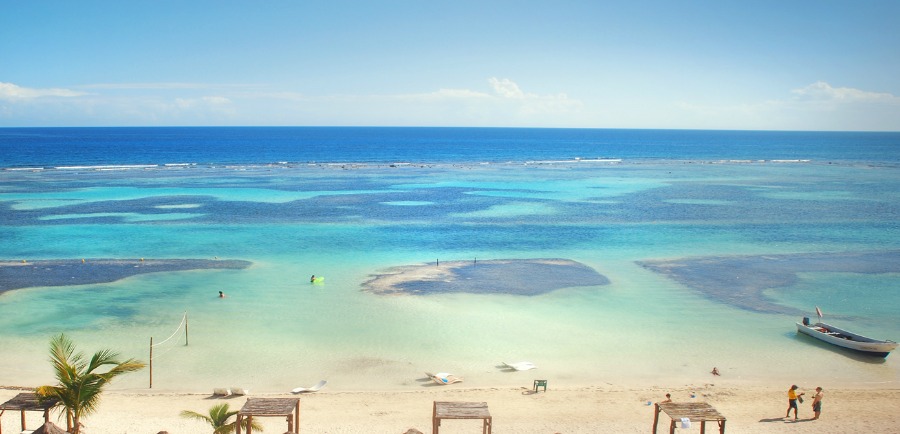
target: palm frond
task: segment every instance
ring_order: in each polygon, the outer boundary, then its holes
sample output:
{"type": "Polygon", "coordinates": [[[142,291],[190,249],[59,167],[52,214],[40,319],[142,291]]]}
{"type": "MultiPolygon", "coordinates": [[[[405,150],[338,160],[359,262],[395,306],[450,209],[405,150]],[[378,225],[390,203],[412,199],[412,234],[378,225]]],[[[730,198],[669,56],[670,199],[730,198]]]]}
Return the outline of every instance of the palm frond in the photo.
{"type": "Polygon", "coordinates": [[[64,334],[60,334],[50,339],[50,360],[55,372],[59,384],[54,386],[42,386],[38,388],[38,395],[45,397],[54,397],[60,400],[58,405],[66,407],[66,412],[72,416],[78,432],[78,421],[81,417],[92,413],[97,410],[103,388],[115,377],[122,374],[139,370],[145,366],[142,362],[131,359],[121,363],[117,359],[119,354],[108,350],[102,350],[95,353],[88,362],[83,353],[76,353],[74,343],[64,334]],[[108,365],[112,365],[109,371],[100,373],[95,371],[108,365]]]}

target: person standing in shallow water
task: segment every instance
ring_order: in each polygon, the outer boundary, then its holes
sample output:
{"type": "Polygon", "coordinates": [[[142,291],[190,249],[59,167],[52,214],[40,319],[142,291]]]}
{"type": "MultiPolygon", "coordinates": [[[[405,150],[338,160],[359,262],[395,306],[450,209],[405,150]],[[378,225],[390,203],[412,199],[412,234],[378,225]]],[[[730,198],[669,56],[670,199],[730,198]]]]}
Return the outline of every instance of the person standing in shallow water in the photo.
{"type": "Polygon", "coordinates": [[[798,418],[798,408],[797,401],[804,393],[797,394],[796,390],[798,389],[798,385],[792,385],[788,392],[789,405],[787,411],[786,417],[790,417],[791,408],[794,412],[794,419],[797,420],[798,418]]]}
{"type": "Polygon", "coordinates": [[[820,387],[816,387],[816,395],[814,395],[814,400],[812,404],[814,414],[813,421],[819,418],[821,411],[822,400],[824,396],[823,389],[820,387]]]}

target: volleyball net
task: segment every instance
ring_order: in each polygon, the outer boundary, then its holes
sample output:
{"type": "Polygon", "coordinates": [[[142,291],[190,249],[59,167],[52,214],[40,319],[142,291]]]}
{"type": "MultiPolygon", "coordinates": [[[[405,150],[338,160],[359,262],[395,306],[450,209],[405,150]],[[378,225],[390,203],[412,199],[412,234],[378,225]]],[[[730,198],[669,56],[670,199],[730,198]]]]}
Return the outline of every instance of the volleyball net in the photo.
{"type": "Polygon", "coordinates": [[[150,338],[149,355],[149,364],[150,388],[152,388],[153,382],[153,365],[154,361],[166,357],[173,349],[188,345],[188,328],[187,313],[185,312],[179,324],[173,332],[165,339],[155,344],[153,337],[150,338]]]}

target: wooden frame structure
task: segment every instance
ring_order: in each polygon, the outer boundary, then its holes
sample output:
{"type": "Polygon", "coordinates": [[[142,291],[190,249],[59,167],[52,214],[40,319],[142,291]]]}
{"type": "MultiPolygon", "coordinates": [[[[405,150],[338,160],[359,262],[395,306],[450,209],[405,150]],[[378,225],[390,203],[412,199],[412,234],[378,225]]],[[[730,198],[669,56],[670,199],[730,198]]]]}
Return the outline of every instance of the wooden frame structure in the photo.
{"type": "Polygon", "coordinates": [[[236,434],[241,434],[241,427],[242,421],[246,418],[248,422],[246,429],[246,434],[252,434],[252,429],[251,424],[254,417],[285,417],[288,427],[286,433],[299,433],[300,407],[300,398],[249,398],[237,414],[237,421],[235,431],[236,434]]]}
{"type": "Polygon", "coordinates": [[[705,434],[705,426],[707,421],[713,421],[717,422],[720,434],[724,434],[726,418],[722,415],[709,404],[704,402],[696,402],[684,403],[667,402],[655,404],[654,420],[652,433],[656,434],[659,417],[661,411],[666,413],[671,419],[669,430],[669,434],[674,434],[676,426],[676,421],[680,421],[684,418],[688,418],[691,422],[700,422],[700,433],[705,434]]]}
{"type": "Polygon", "coordinates": [[[440,425],[442,419],[483,419],[483,434],[491,434],[492,428],[492,417],[489,412],[488,407],[486,402],[456,402],[434,401],[433,410],[433,434],[438,434],[440,425]]]}
{"type": "MultiPolygon", "coordinates": [[[[44,423],[49,423],[49,411],[57,404],[58,400],[54,398],[50,398],[46,400],[41,401],[36,393],[20,393],[8,401],[0,405],[0,417],[7,410],[15,410],[20,411],[21,415],[20,421],[21,425],[21,431],[27,431],[25,413],[27,411],[39,411],[43,413],[44,423]]],[[[2,421],[0,421],[0,434],[2,434],[2,421]]]]}

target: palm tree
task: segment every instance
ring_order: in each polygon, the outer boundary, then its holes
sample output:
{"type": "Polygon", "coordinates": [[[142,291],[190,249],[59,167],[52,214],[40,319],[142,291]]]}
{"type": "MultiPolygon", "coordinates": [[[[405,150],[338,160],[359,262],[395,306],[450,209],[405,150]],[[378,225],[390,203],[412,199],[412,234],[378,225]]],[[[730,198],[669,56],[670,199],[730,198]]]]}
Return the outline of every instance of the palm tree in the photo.
{"type": "MultiPolygon", "coordinates": [[[[183,417],[206,422],[214,428],[213,434],[227,434],[235,431],[235,425],[237,421],[227,423],[228,419],[238,413],[238,411],[229,411],[229,407],[228,403],[224,403],[215,405],[209,409],[209,414],[207,415],[188,410],[184,410],[179,414],[183,417]]],[[[264,429],[258,422],[254,421],[250,423],[253,430],[261,431],[264,429]]],[[[241,429],[245,428],[249,420],[245,419],[241,421],[241,429]]]]}
{"type": "Polygon", "coordinates": [[[129,359],[123,362],[118,361],[119,354],[106,349],[96,352],[90,360],[86,360],[83,353],[76,353],[74,344],[64,333],[52,338],[50,342],[50,360],[56,373],[58,386],[42,386],[37,389],[37,395],[47,398],[51,397],[59,399],[58,405],[65,408],[67,419],[67,431],[75,434],[79,434],[81,427],[80,422],[81,418],[94,412],[98,407],[103,388],[114,378],[122,374],[142,369],[146,364],[134,359],[129,359]],[[106,366],[112,366],[108,371],[100,373],[95,371],[106,366]]]}

